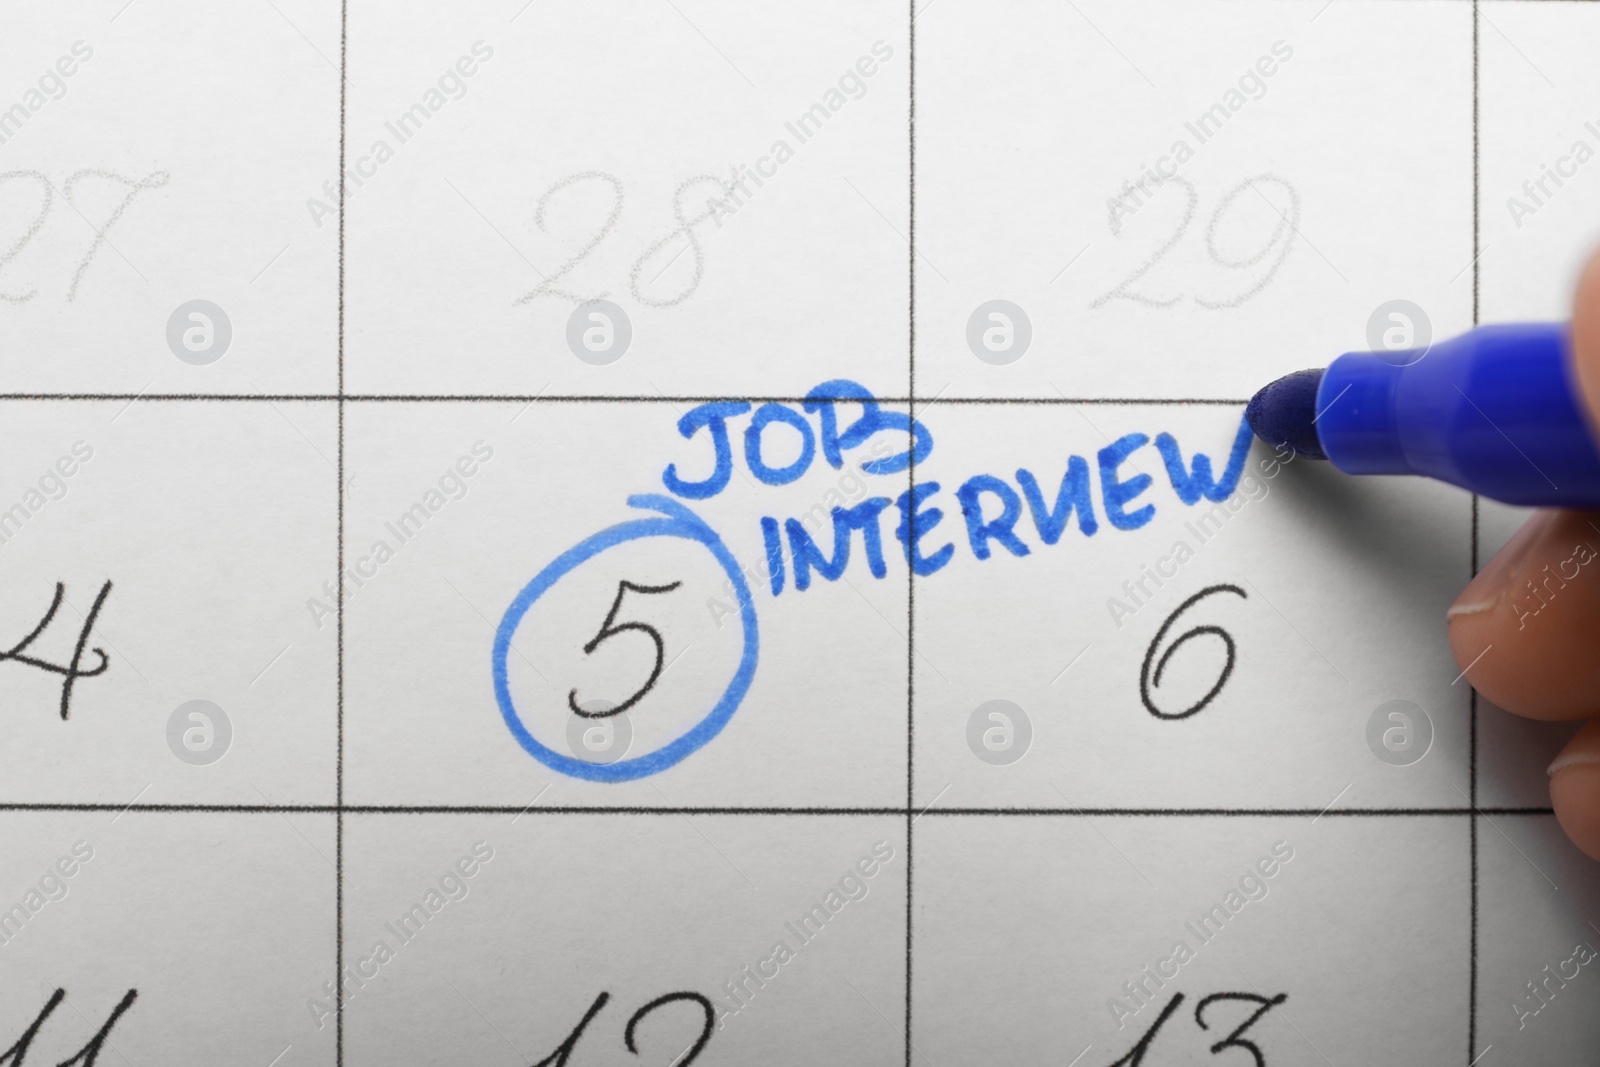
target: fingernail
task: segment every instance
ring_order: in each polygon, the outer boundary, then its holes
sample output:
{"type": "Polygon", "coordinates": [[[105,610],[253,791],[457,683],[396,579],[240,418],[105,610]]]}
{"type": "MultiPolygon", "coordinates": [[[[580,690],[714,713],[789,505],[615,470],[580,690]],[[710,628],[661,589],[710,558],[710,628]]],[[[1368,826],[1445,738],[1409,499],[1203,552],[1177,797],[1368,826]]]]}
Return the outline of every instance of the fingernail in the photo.
{"type": "Polygon", "coordinates": [[[1579,766],[1600,766],[1600,753],[1586,749],[1581,749],[1577,751],[1563,751],[1551,764],[1547,769],[1547,776],[1553,779],[1562,771],[1570,767],[1579,766]]]}
{"type": "Polygon", "coordinates": [[[1518,569],[1558,513],[1554,511],[1540,511],[1535,513],[1472,580],[1446,612],[1447,621],[1461,617],[1489,612],[1502,603],[1507,593],[1513,586],[1518,569]]]}

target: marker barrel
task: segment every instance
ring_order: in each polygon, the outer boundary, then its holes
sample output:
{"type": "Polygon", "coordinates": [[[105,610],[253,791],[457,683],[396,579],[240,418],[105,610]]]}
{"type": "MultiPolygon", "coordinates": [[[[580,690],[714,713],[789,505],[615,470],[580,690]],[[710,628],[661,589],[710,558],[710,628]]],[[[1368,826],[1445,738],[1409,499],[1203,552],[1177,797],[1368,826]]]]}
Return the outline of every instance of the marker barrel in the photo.
{"type": "Polygon", "coordinates": [[[1342,355],[1326,369],[1316,399],[1318,437],[1331,463],[1351,474],[1409,474],[1429,476],[1513,505],[1600,508],[1600,447],[1581,407],[1569,357],[1570,334],[1565,323],[1484,326],[1426,349],[1378,353],[1359,352],[1342,355]]]}

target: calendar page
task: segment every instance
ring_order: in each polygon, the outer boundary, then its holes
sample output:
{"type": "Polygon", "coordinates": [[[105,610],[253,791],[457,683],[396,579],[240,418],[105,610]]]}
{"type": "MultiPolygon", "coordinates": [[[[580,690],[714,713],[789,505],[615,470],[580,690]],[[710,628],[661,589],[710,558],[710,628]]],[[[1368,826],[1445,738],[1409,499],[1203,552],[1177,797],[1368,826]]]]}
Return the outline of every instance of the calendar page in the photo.
{"type": "Polygon", "coordinates": [[[1516,719],[1472,694],[1447,648],[1444,609],[1525,516],[1419,479],[1355,479],[1252,439],[1242,405],[1267,380],[1355,349],[1421,346],[1485,321],[1564,317],[1578,266],[1600,232],[1600,8],[1551,0],[1127,0],[736,3],[729,0],[78,0],[7,5],[0,40],[0,1064],[157,1065],[1055,1064],[1078,1067],[1401,1064],[1571,1067],[1600,1050],[1600,871],[1560,834],[1542,772],[1574,728],[1516,719]]]}

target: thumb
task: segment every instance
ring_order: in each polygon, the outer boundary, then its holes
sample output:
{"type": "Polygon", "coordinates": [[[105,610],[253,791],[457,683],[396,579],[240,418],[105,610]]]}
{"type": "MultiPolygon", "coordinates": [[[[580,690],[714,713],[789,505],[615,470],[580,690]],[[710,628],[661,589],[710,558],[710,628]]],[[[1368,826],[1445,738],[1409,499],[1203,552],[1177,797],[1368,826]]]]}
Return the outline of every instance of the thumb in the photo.
{"type": "Polygon", "coordinates": [[[1456,661],[1475,689],[1505,710],[1537,719],[1574,719],[1600,714],[1600,657],[1593,653],[1600,631],[1600,512],[1540,511],[1526,523],[1469,584],[1448,611],[1449,639],[1456,661]]]}
{"type": "Polygon", "coordinates": [[[1551,797],[1557,820],[1570,839],[1591,858],[1600,859],[1600,721],[1591,721],[1572,738],[1549,768],[1551,797]]]}
{"type": "MultiPolygon", "coordinates": [[[[1571,719],[1600,714],[1600,660],[1593,651],[1600,629],[1600,512],[1542,511],[1531,518],[1469,584],[1447,613],[1451,651],[1473,687],[1504,709],[1538,719],[1571,719]]],[[[1571,369],[1593,433],[1600,424],[1600,257],[1599,253],[1587,263],[1578,285],[1572,322],[1571,369]]]]}

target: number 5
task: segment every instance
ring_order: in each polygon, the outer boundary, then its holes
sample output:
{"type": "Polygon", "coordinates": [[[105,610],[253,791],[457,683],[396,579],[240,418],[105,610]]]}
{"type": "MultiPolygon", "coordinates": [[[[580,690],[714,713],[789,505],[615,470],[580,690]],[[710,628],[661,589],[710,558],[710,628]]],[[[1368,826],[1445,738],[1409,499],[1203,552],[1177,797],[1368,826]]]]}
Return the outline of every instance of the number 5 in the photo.
{"type": "Polygon", "coordinates": [[[617,594],[599,632],[583,647],[586,655],[592,654],[599,645],[612,636],[632,630],[647,634],[654,643],[655,661],[651,674],[642,687],[626,700],[614,707],[603,711],[586,711],[580,708],[575,687],[569,693],[569,709],[578,715],[589,718],[603,718],[620,714],[634,705],[652,689],[663,670],[664,642],[661,634],[655,627],[643,622],[629,622],[613,625],[627,590],[647,594],[661,594],[675,590],[682,582],[676,582],[663,586],[642,586],[623,580],[618,585],[617,594]]]}

